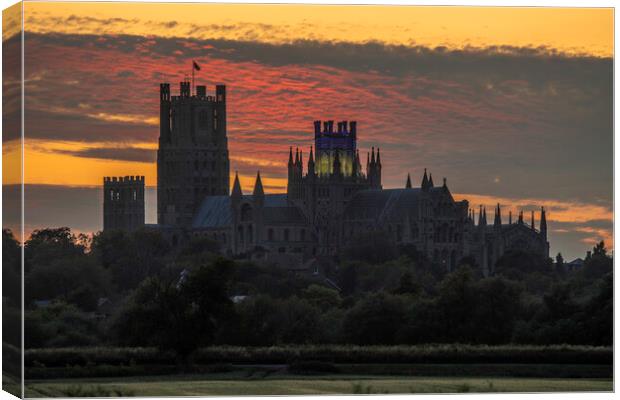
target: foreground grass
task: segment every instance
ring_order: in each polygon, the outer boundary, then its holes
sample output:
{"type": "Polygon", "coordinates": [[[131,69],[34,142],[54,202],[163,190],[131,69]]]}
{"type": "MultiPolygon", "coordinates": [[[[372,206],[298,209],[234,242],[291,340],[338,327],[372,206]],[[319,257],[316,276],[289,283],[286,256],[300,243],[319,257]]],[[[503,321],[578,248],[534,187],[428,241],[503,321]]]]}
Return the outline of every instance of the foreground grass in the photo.
{"type": "Polygon", "coordinates": [[[26,397],[95,396],[197,396],[220,395],[296,395],[394,393],[444,393],[515,392],[552,392],[613,391],[613,383],[611,379],[485,378],[418,377],[354,376],[333,376],[327,375],[316,377],[289,377],[283,376],[252,379],[207,379],[197,376],[186,377],[176,376],[120,378],[114,379],[82,379],[55,381],[31,381],[26,384],[26,397]]]}

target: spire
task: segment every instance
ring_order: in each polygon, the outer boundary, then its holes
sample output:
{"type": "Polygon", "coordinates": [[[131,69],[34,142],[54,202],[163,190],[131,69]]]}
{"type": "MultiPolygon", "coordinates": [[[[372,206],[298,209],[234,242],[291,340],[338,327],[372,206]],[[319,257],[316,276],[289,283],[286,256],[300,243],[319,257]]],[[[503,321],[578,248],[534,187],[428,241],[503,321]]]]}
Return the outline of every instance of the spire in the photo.
{"type": "Polygon", "coordinates": [[[235,174],[235,178],[234,181],[233,188],[231,196],[234,197],[241,197],[242,195],[242,190],[240,185],[239,176],[238,178],[238,173],[236,170],[235,174]]]}
{"type": "Polygon", "coordinates": [[[373,166],[376,164],[375,156],[374,145],[372,148],[371,159],[370,163],[372,167],[373,166]]]}
{"type": "Polygon", "coordinates": [[[406,187],[407,189],[411,189],[412,188],[411,177],[410,179],[410,175],[408,172],[406,183],[406,187]]]}
{"type": "Polygon", "coordinates": [[[315,173],[315,164],[314,160],[313,149],[311,145],[310,151],[308,165],[308,169],[307,174],[310,175],[314,175],[315,173]]]}
{"type": "Polygon", "coordinates": [[[421,188],[424,190],[428,189],[428,180],[427,171],[425,167],[424,172],[424,173],[421,184],[421,188]]]}
{"type": "Polygon", "coordinates": [[[487,224],[487,220],[486,207],[483,207],[483,222],[486,227],[487,224]]]}
{"type": "Polygon", "coordinates": [[[297,148],[296,147],[295,163],[293,164],[298,165],[299,163],[299,149],[297,148]]]}
{"type": "Polygon", "coordinates": [[[475,225],[475,220],[476,216],[475,213],[475,209],[473,208],[471,209],[472,213],[472,221],[475,225]]]}
{"type": "Polygon", "coordinates": [[[523,224],[523,213],[522,209],[519,213],[518,218],[518,224],[523,224]]]}
{"type": "Polygon", "coordinates": [[[312,145],[310,149],[309,160],[309,164],[310,162],[314,163],[313,149],[312,145]]]}
{"type": "Polygon", "coordinates": [[[289,153],[289,159],[288,163],[289,167],[293,165],[293,164],[292,147],[291,145],[289,153]]]}
{"type": "Polygon", "coordinates": [[[479,215],[478,224],[480,226],[482,226],[483,222],[483,207],[484,206],[480,205],[479,215]]]}
{"type": "Polygon", "coordinates": [[[540,232],[546,242],[547,236],[547,231],[546,212],[544,208],[545,207],[541,207],[541,213],[540,228],[540,232]]]}
{"type": "Polygon", "coordinates": [[[377,152],[376,164],[380,167],[381,167],[380,153],[380,149],[378,147],[377,152]]]}
{"type": "Polygon", "coordinates": [[[428,183],[430,188],[433,188],[434,186],[433,180],[432,178],[432,174],[433,173],[429,174],[429,179],[428,183]]]}
{"type": "Polygon", "coordinates": [[[500,205],[498,202],[495,212],[494,225],[498,227],[501,226],[502,222],[501,221],[501,210],[500,205]]]}
{"type": "Polygon", "coordinates": [[[512,223],[512,212],[510,209],[509,214],[509,222],[508,222],[510,226],[512,223]]]}
{"type": "Polygon", "coordinates": [[[264,196],[264,192],[262,182],[259,171],[257,171],[256,181],[255,182],[253,194],[254,197],[260,196],[264,196]]]}
{"type": "Polygon", "coordinates": [[[443,187],[446,188],[447,188],[447,178],[444,177],[443,180],[443,187]]]}
{"type": "Polygon", "coordinates": [[[534,230],[535,230],[535,223],[534,212],[532,209],[531,214],[531,229],[534,230]]]}

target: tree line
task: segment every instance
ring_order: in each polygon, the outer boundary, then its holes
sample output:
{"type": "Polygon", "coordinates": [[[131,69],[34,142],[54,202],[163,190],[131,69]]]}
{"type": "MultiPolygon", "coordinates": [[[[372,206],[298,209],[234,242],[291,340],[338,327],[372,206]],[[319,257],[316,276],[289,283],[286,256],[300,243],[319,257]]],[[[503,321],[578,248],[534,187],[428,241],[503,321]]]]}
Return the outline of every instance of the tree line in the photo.
{"type": "MultiPolygon", "coordinates": [[[[107,345],[140,347],[155,346],[187,357],[197,348],[212,345],[265,346],[289,344],[332,344],[383,345],[437,343],[501,344],[575,344],[612,345],[613,298],[612,259],[602,242],[596,245],[580,270],[568,272],[563,264],[524,253],[508,253],[497,262],[493,276],[485,277],[472,259],[464,259],[454,271],[447,272],[411,248],[380,247],[380,238],[368,238],[368,248],[387,249],[372,251],[372,258],[364,257],[362,248],[345,250],[340,258],[317,274],[293,272],[285,268],[226,258],[219,254],[218,245],[204,238],[196,238],[174,248],[155,230],[100,232],[92,236],[75,235],[67,228],[35,230],[24,245],[25,262],[25,347],[30,348],[107,345]]],[[[11,283],[18,279],[20,245],[9,231],[3,230],[4,291],[8,304],[19,305],[19,293],[11,283]]]]}

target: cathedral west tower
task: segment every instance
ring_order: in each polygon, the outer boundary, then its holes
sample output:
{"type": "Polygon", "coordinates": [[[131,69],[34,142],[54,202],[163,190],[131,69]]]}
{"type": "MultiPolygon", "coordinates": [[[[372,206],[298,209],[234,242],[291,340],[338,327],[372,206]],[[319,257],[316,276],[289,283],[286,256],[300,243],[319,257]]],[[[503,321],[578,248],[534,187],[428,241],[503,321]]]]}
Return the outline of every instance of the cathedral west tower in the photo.
{"type": "Polygon", "coordinates": [[[229,195],[229,157],[227,143],[226,110],[226,89],[224,85],[217,85],[214,95],[208,95],[206,86],[196,86],[196,93],[191,93],[190,81],[180,82],[180,91],[178,96],[171,96],[169,83],[160,84],[160,126],[159,147],[157,155],[157,220],[160,225],[190,227],[194,215],[204,198],[208,196],[229,195]]]}

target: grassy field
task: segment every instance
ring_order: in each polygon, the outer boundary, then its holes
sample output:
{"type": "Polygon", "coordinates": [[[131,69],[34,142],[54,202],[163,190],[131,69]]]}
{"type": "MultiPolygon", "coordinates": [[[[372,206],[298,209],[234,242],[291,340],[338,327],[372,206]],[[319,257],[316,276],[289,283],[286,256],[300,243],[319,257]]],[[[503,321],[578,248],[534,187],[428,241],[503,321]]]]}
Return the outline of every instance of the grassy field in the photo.
{"type": "Polygon", "coordinates": [[[279,376],[249,379],[233,379],[223,376],[175,376],[92,379],[29,381],[26,386],[26,397],[82,396],[195,396],[218,395],[273,395],[403,393],[460,393],[495,392],[538,392],[613,391],[613,383],[611,379],[487,378],[471,377],[462,378],[444,377],[407,377],[338,375],[334,376],[327,375],[307,377],[279,376]]]}

